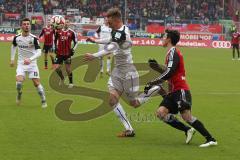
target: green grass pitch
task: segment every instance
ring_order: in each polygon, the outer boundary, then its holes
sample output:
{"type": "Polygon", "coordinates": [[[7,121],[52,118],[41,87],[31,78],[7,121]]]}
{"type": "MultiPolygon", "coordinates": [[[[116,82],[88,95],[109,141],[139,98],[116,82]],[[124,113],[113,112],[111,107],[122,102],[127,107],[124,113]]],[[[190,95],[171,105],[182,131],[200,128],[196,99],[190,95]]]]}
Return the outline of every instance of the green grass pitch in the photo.
{"type": "MultiPolygon", "coordinates": [[[[185,160],[189,159],[196,160],[235,160],[240,159],[239,148],[240,140],[239,136],[240,130],[239,124],[240,118],[239,98],[240,94],[240,61],[231,61],[231,49],[212,49],[190,48],[180,48],[184,55],[187,78],[191,88],[193,99],[193,114],[202,121],[218,141],[219,145],[217,147],[205,148],[200,148],[197,146],[205,141],[203,137],[198,133],[196,133],[190,145],[184,144],[185,138],[183,133],[174,129],[159,121],[154,115],[155,111],[160,103],[161,99],[156,97],[138,109],[134,109],[123,102],[122,103],[130,118],[133,126],[136,132],[136,137],[123,139],[116,137],[117,132],[124,130],[113,111],[99,118],[84,122],[62,121],[55,114],[55,106],[61,99],[70,99],[75,100],[70,110],[74,113],[84,112],[94,108],[100,101],[96,99],[79,96],[65,95],[59,93],[50,88],[48,81],[52,70],[43,70],[43,55],[38,62],[40,71],[41,81],[45,89],[48,102],[48,108],[44,109],[40,108],[40,99],[30,80],[25,81],[23,91],[23,98],[21,106],[16,106],[15,101],[16,90],[15,89],[15,72],[16,68],[9,68],[10,54],[10,43],[1,43],[0,62],[1,73],[0,74],[0,160],[28,160],[32,159],[41,160],[77,160],[81,159],[86,160],[126,160],[135,159],[140,160],[152,159],[185,160]]],[[[166,50],[161,47],[133,47],[132,51],[135,62],[145,62],[150,58],[155,58],[163,64],[166,50]]],[[[76,85],[88,85],[82,79],[86,69],[84,66],[74,71],[74,80],[76,85]]],[[[86,52],[92,52],[97,50],[97,46],[93,45],[79,45],[77,52],[74,56],[78,56],[86,52]]],[[[108,76],[105,75],[103,79],[99,79],[92,84],[89,85],[106,91],[108,76]]]]}

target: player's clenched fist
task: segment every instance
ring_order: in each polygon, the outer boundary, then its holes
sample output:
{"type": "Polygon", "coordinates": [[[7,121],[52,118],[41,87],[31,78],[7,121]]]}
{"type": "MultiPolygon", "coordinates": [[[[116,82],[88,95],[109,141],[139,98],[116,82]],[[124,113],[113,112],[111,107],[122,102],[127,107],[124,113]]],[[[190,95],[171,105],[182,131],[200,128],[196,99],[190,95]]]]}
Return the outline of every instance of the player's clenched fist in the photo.
{"type": "Polygon", "coordinates": [[[32,61],[28,58],[27,58],[25,59],[24,60],[24,65],[29,65],[31,62],[32,61]]]}

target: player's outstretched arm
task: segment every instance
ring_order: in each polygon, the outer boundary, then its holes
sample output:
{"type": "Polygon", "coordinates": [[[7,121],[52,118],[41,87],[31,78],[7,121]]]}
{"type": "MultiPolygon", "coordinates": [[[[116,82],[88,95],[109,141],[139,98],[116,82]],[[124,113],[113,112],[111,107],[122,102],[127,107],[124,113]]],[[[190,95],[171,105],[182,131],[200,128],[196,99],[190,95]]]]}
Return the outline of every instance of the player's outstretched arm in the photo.
{"type": "Polygon", "coordinates": [[[93,54],[89,53],[86,53],[84,56],[84,60],[86,61],[90,61],[96,58],[105,56],[106,55],[112,54],[114,52],[118,49],[119,49],[119,45],[117,43],[113,42],[110,43],[105,45],[103,50],[102,50],[98,52],[93,54]]]}
{"type": "Polygon", "coordinates": [[[149,66],[154,70],[160,73],[164,73],[166,71],[166,67],[163,65],[158,64],[158,62],[154,59],[149,59],[148,62],[149,66]]]}
{"type": "Polygon", "coordinates": [[[153,88],[152,87],[152,86],[161,84],[162,83],[166,80],[168,80],[173,74],[175,72],[180,61],[180,59],[178,55],[175,51],[174,49],[173,52],[172,50],[168,59],[168,62],[166,70],[158,77],[155,79],[147,83],[147,84],[144,89],[144,92],[147,93],[149,89],[153,88]]]}
{"type": "Polygon", "coordinates": [[[106,55],[111,54],[111,52],[104,50],[102,50],[98,52],[93,54],[89,53],[86,53],[84,56],[84,60],[87,61],[91,61],[96,58],[105,56],[106,55]]]}
{"type": "Polygon", "coordinates": [[[101,44],[107,44],[111,42],[111,38],[98,39],[91,37],[89,37],[85,40],[88,42],[96,43],[101,44]]]}

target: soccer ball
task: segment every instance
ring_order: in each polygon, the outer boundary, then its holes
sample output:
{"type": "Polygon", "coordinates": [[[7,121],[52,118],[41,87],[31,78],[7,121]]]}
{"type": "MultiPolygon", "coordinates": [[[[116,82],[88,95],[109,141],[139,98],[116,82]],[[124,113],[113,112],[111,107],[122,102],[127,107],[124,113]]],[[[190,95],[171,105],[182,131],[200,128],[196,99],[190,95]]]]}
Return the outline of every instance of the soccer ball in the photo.
{"type": "Polygon", "coordinates": [[[56,29],[57,28],[62,27],[65,23],[65,18],[63,16],[59,15],[55,15],[53,16],[52,17],[50,21],[52,26],[53,25],[56,29]]]}

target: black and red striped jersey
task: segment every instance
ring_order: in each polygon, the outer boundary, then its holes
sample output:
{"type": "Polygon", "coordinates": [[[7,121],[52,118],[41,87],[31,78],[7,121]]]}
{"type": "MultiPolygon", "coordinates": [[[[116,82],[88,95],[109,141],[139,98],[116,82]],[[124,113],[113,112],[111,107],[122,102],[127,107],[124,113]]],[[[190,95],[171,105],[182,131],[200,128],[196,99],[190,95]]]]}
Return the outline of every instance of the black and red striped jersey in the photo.
{"type": "Polygon", "coordinates": [[[56,51],[57,49],[56,53],[59,55],[68,56],[71,54],[71,49],[74,48],[74,47],[77,43],[77,37],[74,31],[70,29],[66,29],[68,30],[58,30],[55,35],[55,41],[56,51]],[[73,45],[72,47],[72,43],[73,41],[73,45]]]}
{"type": "Polygon", "coordinates": [[[46,28],[43,28],[39,36],[39,38],[43,36],[44,36],[44,45],[52,46],[53,45],[54,37],[55,33],[53,32],[55,32],[53,28],[49,27],[44,27],[46,28]]]}

